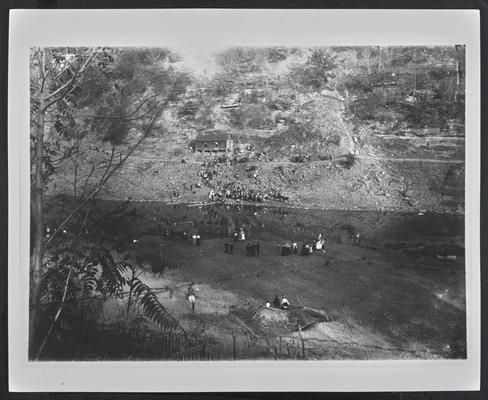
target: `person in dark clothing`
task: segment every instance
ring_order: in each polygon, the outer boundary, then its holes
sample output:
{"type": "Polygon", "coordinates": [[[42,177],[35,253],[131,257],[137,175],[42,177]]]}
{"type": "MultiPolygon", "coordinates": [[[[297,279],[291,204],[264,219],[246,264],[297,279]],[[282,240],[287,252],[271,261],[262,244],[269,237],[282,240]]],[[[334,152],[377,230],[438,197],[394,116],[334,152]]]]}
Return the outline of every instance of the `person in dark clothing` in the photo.
{"type": "Polygon", "coordinates": [[[229,253],[232,254],[233,254],[233,242],[231,241],[229,241],[229,253]]]}
{"type": "Polygon", "coordinates": [[[279,255],[280,255],[282,250],[281,248],[281,244],[280,242],[276,242],[276,254],[279,255]]]}
{"type": "Polygon", "coordinates": [[[258,256],[260,253],[260,244],[257,240],[256,245],[256,250],[258,256]]]}
{"type": "Polygon", "coordinates": [[[226,239],[224,242],[224,251],[226,254],[229,253],[229,243],[226,239]]]}
{"type": "Polygon", "coordinates": [[[280,298],[276,295],[273,301],[273,307],[275,308],[279,308],[281,307],[281,303],[280,298]]]}
{"type": "Polygon", "coordinates": [[[236,230],[233,235],[234,241],[237,241],[238,239],[238,234],[237,230],[236,230]]]}
{"type": "Polygon", "coordinates": [[[308,250],[307,246],[308,247],[305,243],[303,243],[300,254],[301,256],[305,256],[309,254],[308,250]]]}

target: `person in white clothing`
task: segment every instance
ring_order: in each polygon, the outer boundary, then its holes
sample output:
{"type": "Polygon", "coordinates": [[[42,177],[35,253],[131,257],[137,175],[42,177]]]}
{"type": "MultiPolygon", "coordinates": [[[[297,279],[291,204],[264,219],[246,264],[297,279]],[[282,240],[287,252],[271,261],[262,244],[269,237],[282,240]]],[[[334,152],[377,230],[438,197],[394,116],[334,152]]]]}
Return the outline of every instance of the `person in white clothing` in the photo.
{"type": "Polygon", "coordinates": [[[284,309],[288,309],[290,305],[289,301],[287,300],[286,295],[283,294],[281,301],[281,308],[284,309]]]}
{"type": "Polygon", "coordinates": [[[191,283],[187,290],[186,296],[190,306],[192,310],[193,313],[195,309],[196,293],[196,292],[200,290],[197,287],[195,283],[191,283]]]}

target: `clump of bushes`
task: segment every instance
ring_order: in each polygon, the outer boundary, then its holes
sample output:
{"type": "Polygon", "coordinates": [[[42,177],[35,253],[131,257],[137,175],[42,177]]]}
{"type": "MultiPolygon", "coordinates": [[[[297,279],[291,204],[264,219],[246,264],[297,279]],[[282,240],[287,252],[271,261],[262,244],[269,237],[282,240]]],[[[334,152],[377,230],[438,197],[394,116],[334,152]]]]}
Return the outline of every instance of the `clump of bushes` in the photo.
{"type": "Polygon", "coordinates": [[[350,153],[346,155],[343,160],[339,161],[339,165],[344,168],[346,169],[350,169],[354,166],[358,159],[357,158],[354,154],[350,153]]]}
{"type": "Polygon", "coordinates": [[[305,157],[302,155],[295,155],[291,157],[290,156],[290,161],[294,163],[303,163],[305,161],[305,157]]]}

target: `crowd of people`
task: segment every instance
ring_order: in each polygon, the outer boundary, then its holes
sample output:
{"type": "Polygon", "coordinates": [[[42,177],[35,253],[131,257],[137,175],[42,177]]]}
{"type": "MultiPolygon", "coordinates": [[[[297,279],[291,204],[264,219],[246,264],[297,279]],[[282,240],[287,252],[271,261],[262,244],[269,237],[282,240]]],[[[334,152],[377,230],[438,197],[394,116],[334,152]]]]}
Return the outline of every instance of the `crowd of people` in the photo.
{"type": "Polygon", "coordinates": [[[246,201],[261,203],[270,200],[274,200],[284,202],[289,200],[288,196],[283,195],[281,192],[274,188],[257,190],[253,188],[248,188],[240,184],[233,182],[229,182],[221,186],[224,193],[223,192],[223,197],[235,200],[246,201]]]}
{"type": "Polygon", "coordinates": [[[211,201],[215,201],[228,199],[240,201],[245,201],[258,203],[262,203],[266,201],[273,200],[283,202],[289,201],[289,197],[284,195],[279,191],[275,189],[263,190],[259,190],[242,186],[233,182],[224,184],[221,191],[216,191],[212,189],[209,192],[208,199],[211,201]]]}
{"type": "Polygon", "coordinates": [[[258,179],[259,175],[255,168],[248,167],[247,172],[247,177],[255,179],[253,187],[247,186],[242,183],[235,183],[241,181],[239,174],[237,174],[231,178],[229,176],[225,177],[218,173],[221,171],[217,163],[206,163],[200,170],[198,175],[206,185],[216,188],[209,191],[208,199],[211,201],[230,199],[234,200],[261,203],[272,200],[276,201],[285,202],[290,198],[275,188],[263,188],[258,179]]]}
{"type": "MultiPolygon", "coordinates": [[[[246,241],[247,236],[245,231],[243,227],[235,230],[232,235],[224,240],[224,252],[227,254],[233,254],[234,248],[234,242],[242,241],[246,241]]],[[[260,254],[260,243],[257,241],[248,241],[245,247],[246,252],[246,256],[250,256],[253,257],[260,254]]]]}
{"type": "MultiPolygon", "coordinates": [[[[300,251],[300,256],[306,256],[315,252],[320,252],[325,253],[325,248],[326,238],[319,234],[316,240],[307,240],[303,241],[300,251]]],[[[276,255],[287,256],[293,254],[298,254],[298,244],[296,240],[289,240],[291,241],[276,242],[276,255]]]]}

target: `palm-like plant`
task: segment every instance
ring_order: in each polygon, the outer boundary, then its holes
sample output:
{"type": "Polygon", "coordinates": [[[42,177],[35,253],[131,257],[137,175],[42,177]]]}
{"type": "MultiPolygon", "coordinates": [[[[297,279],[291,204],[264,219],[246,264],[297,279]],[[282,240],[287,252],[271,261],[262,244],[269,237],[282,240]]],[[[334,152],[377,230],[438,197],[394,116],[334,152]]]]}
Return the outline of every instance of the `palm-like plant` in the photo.
{"type": "Polygon", "coordinates": [[[109,297],[113,297],[124,300],[126,304],[126,322],[130,323],[130,311],[135,308],[140,309],[145,317],[161,329],[169,331],[182,330],[176,319],[172,317],[149,286],[142,282],[138,275],[142,268],[124,261],[116,261],[108,249],[97,246],[84,246],[77,248],[55,248],[44,263],[44,271],[42,283],[42,298],[45,308],[45,312],[51,319],[50,325],[37,351],[36,360],[40,356],[62,313],[68,314],[66,305],[69,304],[69,314],[75,314],[75,319],[80,319],[81,309],[87,300],[98,298],[104,301],[109,297]]]}

